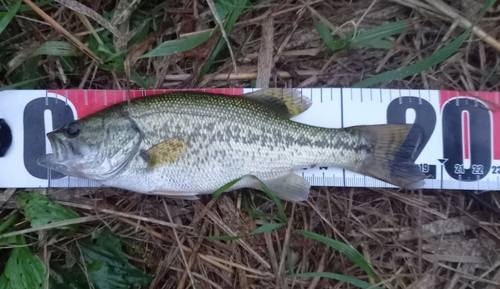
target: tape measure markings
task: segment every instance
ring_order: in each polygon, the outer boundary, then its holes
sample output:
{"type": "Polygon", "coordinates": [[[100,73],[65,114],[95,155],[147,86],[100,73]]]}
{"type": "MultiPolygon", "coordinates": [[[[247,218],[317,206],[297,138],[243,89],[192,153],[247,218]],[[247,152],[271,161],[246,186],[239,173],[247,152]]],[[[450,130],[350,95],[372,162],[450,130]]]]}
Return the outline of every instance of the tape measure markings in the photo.
{"type": "MultiPolygon", "coordinates": [[[[424,90],[323,88],[301,89],[303,94],[311,98],[313,104],[309,110],[293,120],[323,127],[343,127],[362,124],[389,123],[405,123],[408,117],[413,117],[415,122],[422,126],[425,132],[427,143],[420,152],[417,162],[423,172],[435,178],[426,180],[425,188],[489,190],[500,190],[500,133],[497,128],[500,124],[500,112],[490,112],[482,107],[489,102],[498,104],[499,98],[498,92],[468,92],[424,90]]],[[[99,186],[96,182],[63,176],[55,172],[46,172],[38,166],[33,166],[34,157],[46,151],[45,134],[50,127],[44,124],[51,117],[54,128],[76,118],[80,118],[127,99],[126,91],[108,90],[31,90],[29,91],[5,91],[0,93],[0,104],[5,111],[0,111],[0,118],[5,117],[12,123],[18,124],[12,126],[13,144],[6,157],[0,159],[0,166],[14,169],[9,173],[0,175],[0,187],[31,187],[35,186],[76,187],[99,186]]],[[[320,167],[322,168],[305,168],[296,172],[314,185],[339,186],[357,186],[394,187],[375,179],[336,168],[320,167]]],[[[130,92],[130,97],[134,98],[175,91],[200,91],[238,95],[257,89],[215,89],[135,90],[130,92]]]]}

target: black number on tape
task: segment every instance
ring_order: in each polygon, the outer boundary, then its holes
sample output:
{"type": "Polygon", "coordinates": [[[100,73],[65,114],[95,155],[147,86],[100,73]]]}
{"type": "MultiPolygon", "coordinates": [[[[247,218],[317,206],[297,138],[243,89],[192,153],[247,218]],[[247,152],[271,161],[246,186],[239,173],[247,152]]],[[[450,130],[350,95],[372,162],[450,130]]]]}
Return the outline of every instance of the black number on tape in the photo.
{"type": "Polygon", "coordinates": [[[442,109],[443,137],[443,156],[448,159],[444,166],[449,175],[456,180],[469,181],[476,181],[483,178],[488,174],[491,167],[492,158],[491,137],[491,122],[489,110],[479,105],[476,106],[474,101],[468,100],[464,98],[458,98],[446,103],[442,109]],[[463,152],[464,150],[464,131],[462,117],[464,111],[468,112],[468,129],[470,137],[466,136],[469,144],[470,168],[465,168],[463,152]]]}
{"type": "MultiPolygon", "coordinates": [[[[73,112],[70,106],[66,105],[64,101],[53,99],[55,98],[38,98],[29,102],[26,106],[24,110],[24,164],[27,171],[33,176],[40,179],[48,179],[47,173],[47,169],[38,165],[36,159],[46,153],[45,111],[48,110],[52,113],[52,124],[54,129],[74,120],[73,112]]],[[[65,177],[63,174],[53,171],[51,173],[51,179],[57,179],[65,177]]]]}
{"type": "Polygon", "coordinates": [[[11,145],[12,141],[12,132],[9,126],[4,119],[0,119],[0,157],[3,157],[7,152],[11,145]]]}
{"type": "Polygon", "coordinates": [[[436,114],[432,105],[424,99],[410,96],[406,96],[397,98],[392,101],[387,108],[387,123],[392,124],[407,124],[406,113],[409,109],[413,109],[415,112],[415,120],[413,123],[421,127],[423,131],[423,141],[417,149],[413,159],[414,162],[425,147],[431,136],[436,126],[436,114]]]}

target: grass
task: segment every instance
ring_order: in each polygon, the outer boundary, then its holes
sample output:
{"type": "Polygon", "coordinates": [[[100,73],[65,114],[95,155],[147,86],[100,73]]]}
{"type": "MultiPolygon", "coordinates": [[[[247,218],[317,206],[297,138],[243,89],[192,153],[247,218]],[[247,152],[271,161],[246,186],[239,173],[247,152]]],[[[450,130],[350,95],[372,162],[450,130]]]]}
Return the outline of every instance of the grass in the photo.
{"type": "MultiPolygon", "coordinates": [[[[399,68],[395,70],[389,71],[373,76],[358,83],[352,87],[363,88],[371,86],[378,83],[391,81],[395,79],[399,79],[414,75],[434,67],[443,62],[458,51],[459,48],[470,35],[474,26],[471,26],[455,39],[440,49],[436,51],[430,56],[411,65],[399,68]]],[[[479,15],[479,19],[483,16],[485,12],[495,4],[496,0],[490,0],[485,2],[483,7],[479,15]]]]}
{"type": "MultiPolygon", "coordinates": [[[[97,288],[333,288],[496,288],[500,282],[498,262],[498,215],[490,210],[500,205],[497,194],[487,193],[477,196],[465,192],[431,191],[420,194],[387,190],[339,188],[314,188],[308,201],[295,204],[281,201],[262,183],[263,193],[245,190],[235,193],[223,193],[235,180],[213,194],[192,202],[140,195],[113,189],[85,190],[49,190],[43,194],[20,190],[0,207],[0,288],[89,288],[90,284],[97,288]],[[427,238],[418,237],[418,232],[427,232],[427,238]]],[[[479,90],[499,91],[498,50],[467,23],[448,16],[457,11],[493,39],[499,39],[497,1],[490,0],[475,4],[438,5],[441,1],[358,1],[218,0],[212,7],[203,1],[137,1],[138,6],[128,12],[126,6],[104,1],[81,1],[87,8],[70,1],[33,1],[0,0],[0,89],[57,88],[116,89],[135,88],[252,87],[263,70],[271,70],[271,78],[262,82],[270,86],[333,87],[374,87],[479,90]],[[263,22],[273,16],[273,63],[260,67],[257,59],[261,50],[263,22]],[[287,78],[277,75],[287,71],[287,78]],[[220,21],[212,14],[217,11],[220,21]]]]}

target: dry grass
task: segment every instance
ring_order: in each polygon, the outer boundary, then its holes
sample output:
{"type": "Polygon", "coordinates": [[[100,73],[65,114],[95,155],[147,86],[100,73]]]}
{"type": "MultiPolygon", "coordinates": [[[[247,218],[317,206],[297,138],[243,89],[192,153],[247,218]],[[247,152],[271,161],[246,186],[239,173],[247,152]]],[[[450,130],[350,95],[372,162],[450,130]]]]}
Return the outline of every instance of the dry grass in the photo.
{"type": "MultiPolygon", "coordinates": [[[[461,191],[398,192],[389,190],[341,188],[314,188],[308,202],[294,204],[282,202],[290,225],[272,232],[232,241],[207,240],[202,236],[242,235],[250,233],[264,222],[263,218],[251,216],[241,203],[254,194],[247,191],[224,195],[218,199],[204,197],[199,201],[183,201],[135,194],[112,189],[85,190],[81,189],[47,190],[46,194],[60,203],[78,211],[82,217],[98,216],[86,219],[77,236],[85,236],[105,225],[122,238],[139,246],[140,253],[129,252],[130,261],[156,275],[149,288],[189,288],[193,279],[208,288],[354,288],[343,283],[324,278],[286,278],[287,274],[314,271],[333,272],[372,282],[366,274],[343,255],[322,244],[293,233],[295,229],[308,230],[351,245],[363,254],[383,280],[381,285],[387,288],[478,288],[491,289],[500,287],[500,199],[495,191],[479,195],[461,191]]],[[[260,86],[327,87],[348,87],[379,72],[395,69],[425,58],[459,35],[467,24],[463,18],[473,22],[483,3],[475,0],[447,1],[452,10],[443,11],[433,6],[432,1],[407,0],[341,1],[306,0],[302,1],[278,0],[254,11],[243,11],[224,45],[231,45],[234,58],[227,52],[216,69],[212,69],[196,86],[213,87],[248,87],[254,79],[260,86]],[[387,21],[408,19],[411,27],[395,40],[395,46],[390,50],[367,48],[342,50],[334,54],[325,52],[324,45],[314,27],[314,20],[322,19],[337,36],[344,36],[351,28],[361,29],[378,27],[387,21]],[[450,17],[450,11],[456,11],[462,15],[459,21],[450,17]],[[267,60],[258,62],[259,55],[267,60]]],[[[63,70],[57,56],[40,57],[42,67],[39,73],[50,78],[37,82],[39,88],[128,88],[127,66],[143,77],[152,76],[152,86],[166,88],[192,86],[215,43],[210,41],[194,50],[157,60],[153,58],[137,60],[137,56],[168,39],[175,29],[185,34],[210,28],[210,7],[201,1],[172,1],[159,15],[162,31],[132,49],[125,71],[99,69],[96,56],[81,57],[73,72],[59,75],[63,70]]],[[[500,39],[500,7],[497,3],[478,24],[483,34],[476,30],[456,54],[440,65],[408,78],[384,83],[378,87],[441,89],[500,90],[498,79],[499,54],[494,39],[500,39]],[[487,41],[477,37],[485,34],[489,37],[487,41]]],[[[22,67],[29,53],[48,40],[63,40],[63,33],[35,13],[15,17],[5,37],[0,38],[0,45],[13,53],[1,80],[6,85],[24,78],[15,74],[16,68],[22,67]]],[[[77,39],[76,46],[87,55],[87,36],[96,33],[88,28],[97,27],[91,13],[80,14],[56,2],[67,3],[72,1],[56,1],[43,9],[52,20],[77,39]]],[[[47,240],[40,238],[38,248],[47,247],[55,257],[72,240],[47,240]]],[[[111,36],[121,40],[115,45],[123,45],[130,32],[119,19],[104,20],[117,29],[111,36]]],[[[114,1],[80,1],[99,15],[115,7],[114,1]]],[[[267,213],[274,209],[271,202],[260,197],[250,201],[250,207],[267,213]]],[[[4,193],[3,215],[15,208],[11,189],[4,193]]]]}

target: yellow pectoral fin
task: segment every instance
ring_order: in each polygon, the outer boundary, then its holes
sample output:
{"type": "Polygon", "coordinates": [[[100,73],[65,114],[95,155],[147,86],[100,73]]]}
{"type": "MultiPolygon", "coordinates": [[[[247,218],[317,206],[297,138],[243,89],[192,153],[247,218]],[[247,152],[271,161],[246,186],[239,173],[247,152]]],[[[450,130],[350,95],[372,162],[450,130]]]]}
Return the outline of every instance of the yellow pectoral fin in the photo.
{"type": "Polygon", "coordinates": [[[156,168],[174,162],[180,158],[184,155],[187,149],[187,140],[178,138],[173,138],[157,144],[148,149],[146,153],[149,168],[156,168]]]}

